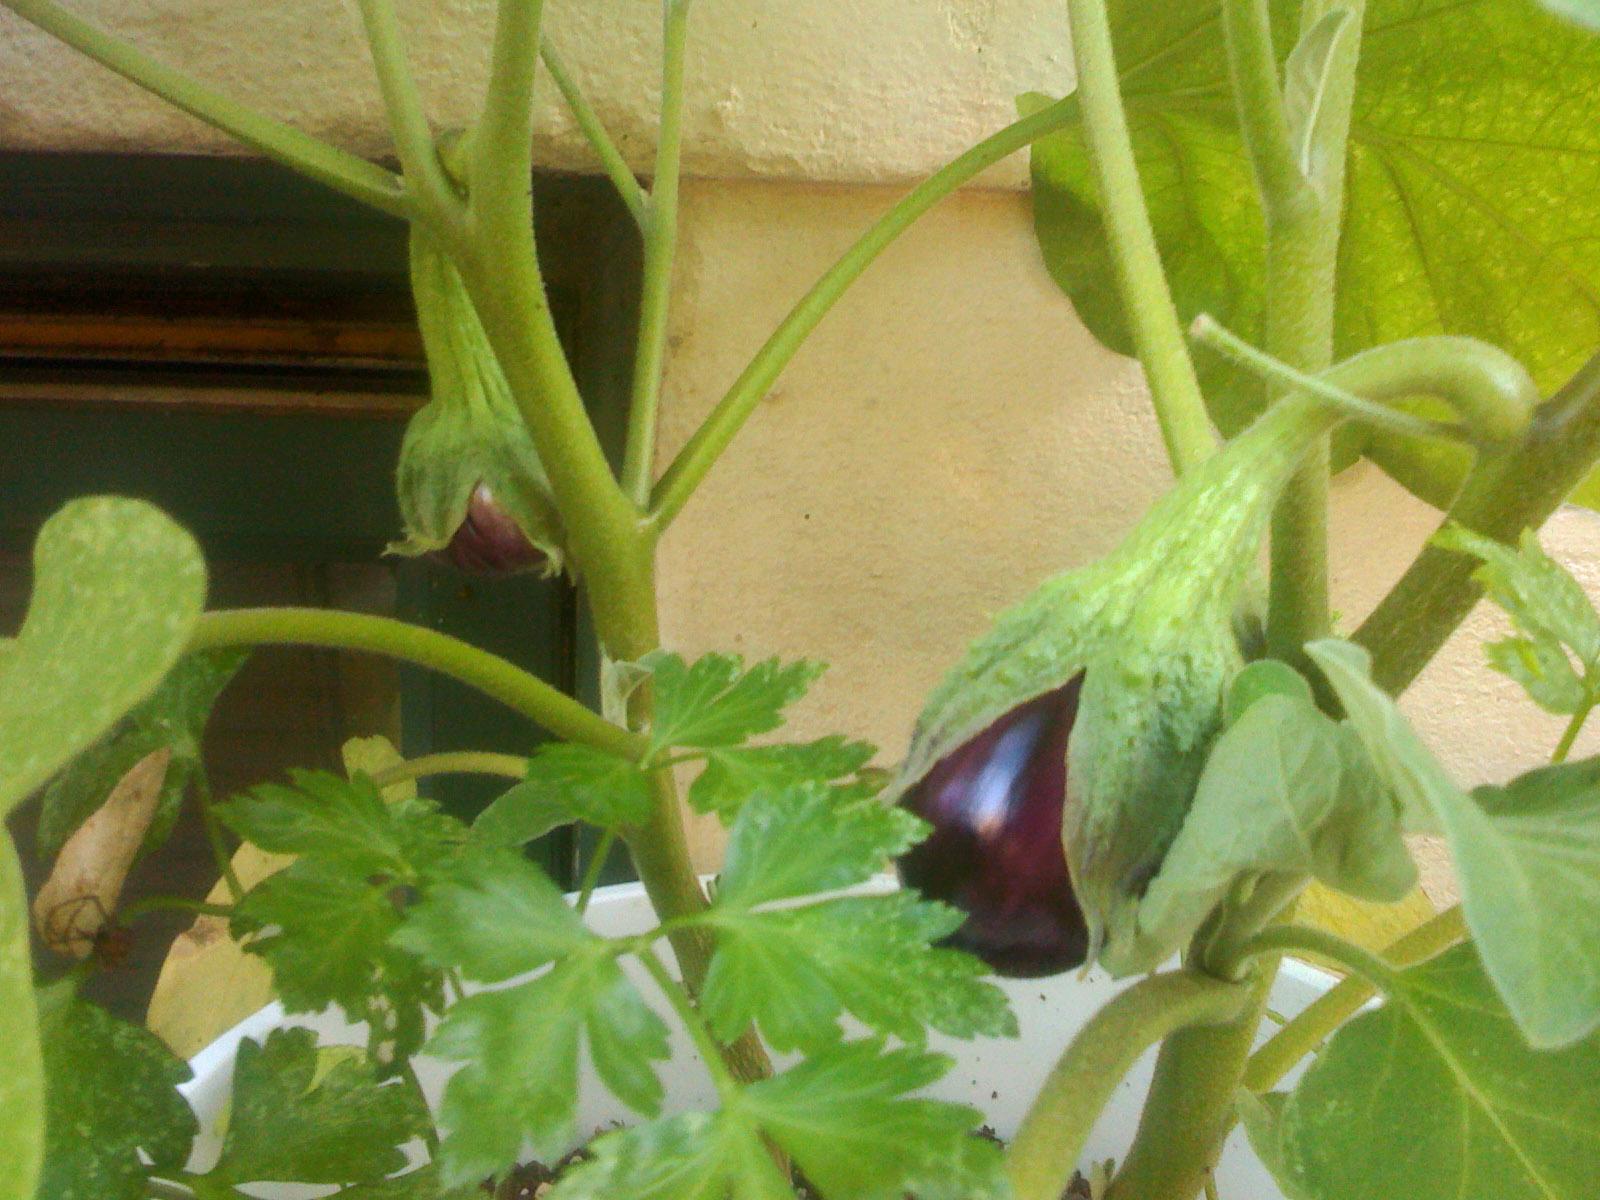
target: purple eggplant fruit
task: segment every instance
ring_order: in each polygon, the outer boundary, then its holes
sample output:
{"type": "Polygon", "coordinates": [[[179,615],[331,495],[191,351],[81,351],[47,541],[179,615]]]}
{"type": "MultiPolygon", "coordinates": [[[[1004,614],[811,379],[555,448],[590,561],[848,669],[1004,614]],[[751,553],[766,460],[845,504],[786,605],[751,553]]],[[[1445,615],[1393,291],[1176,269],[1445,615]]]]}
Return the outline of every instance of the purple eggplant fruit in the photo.
{"type": "Polygon", "coordinates": [[[1076,718],[1082,674],[1062,686],[1012,709],[935,764],[899,802],[934,827],[931,835],[901,858],[897,866],[903,883],[966,914],[968,918],[946,943],[977,956],[1000,975],[1020,978],[1053,975],[1083,964],[1088,950],[1088,930],[1072,886],[1061,837],[1066,788],[1068,740],[1076,718]]]}
{"type": "Polygon", "coordinates": [[[436,554],[464,573],[478,575],[507,575],[548,568],[548,556],[532,543],[514,517],[502,508],[487,484],[479,483],[472,491],[465,516],[446,547],[436,554]]]}

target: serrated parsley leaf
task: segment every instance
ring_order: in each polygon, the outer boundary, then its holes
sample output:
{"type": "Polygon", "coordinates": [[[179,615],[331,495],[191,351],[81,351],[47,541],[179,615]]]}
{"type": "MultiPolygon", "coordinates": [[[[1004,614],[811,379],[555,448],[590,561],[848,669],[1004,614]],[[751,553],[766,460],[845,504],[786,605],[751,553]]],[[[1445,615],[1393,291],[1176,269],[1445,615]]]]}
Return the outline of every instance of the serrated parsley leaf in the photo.
{"type": "Polygon", "coordinates": [[[1516,549],[1453,524],[1434,537],[1435,545],[1480,559],[1473,577],[1485,587],[1489,597],[1510,616],[1519,634],[1488,646],[1489,663],[1518,682],[1541,707],[1556,714],[1572,714],[1593,703],[1600,692],[1600,619],[1580,584],[1559,564],[1545,554],[1533,532],[1526,532],[1516,549]]]}
{"type": "Polygon", "coordinates": [[[376,1066],[354,1047],[320,1048],[311,1029],[275,1029],[262,1044],[243,1039],[236,1056],[230,1115],[220,1158],[205,1178],[229,1184],[273,1181],[342,1184],[379,1181],[407,1165],[400,1147],[425,1133],[430,1121],[425,1104],[411,1087],[401,1082],[380,1083],[376,1066]]]}
{"type": "Polygon", "coordinates": [[[612,829],[647,821],[653,800],[649,775],[634,762],[573,742],[541,746],[531,757],[526,781],[511,788],[487,807],[472,826],[475,838],[490,845],[521,846],[561,826],[581,822],[612,829]]]}
{"type": "Polygon", "coordinates": [[[1000,1147],[970,1138],[982,1115],[962,1105],[907,1096],[944,1076],[952,1060],[913,1048],[886,1049],[875,1039],[840,1044],[779,1075],[746,1088],[738,1107],[791,1156],[827,1200],[901,1200],[918,1181],[960,1178],[967,1196],[992,1195],[999,1187],[1000,1147]]]}
{"type": "Polygon", "coordinates": [[[39,1025],[46,1081],[46,1148],[38,1195],[56,1200],[143,1200],[150,1171],[140,1158],[142,1152],[158,1167],[178,1167],[186,1160],[197,1129],[196,1116],[175,1088],[192,1077],[188,1067],[148,1030],[118,1020],[98,1007],[75,997],[71,983],[56,983],[38,992],[39,1025]]]}
{"type": "Polygon", "coordinates": [[[271,853],[311,856],[348,867],[353,872],[408,878],[466,836],[463,828],[429,802],[414,799],[390,804],[368,776],[359,774],[350,779],[319,771],[291,771],[291,785],[266,784],[216,807],[217,815],[240,836],[271,853]]]}
{"type": "Polygon", "coordinates": [[[754,1126],[725,1114],[688,1113],[607,1134],[590,1143],[591,1159],[567,1171],[546,1200],[723,1200],[730,1195],[746,1200],[792,1200],[793,1192],[774,1164],[771,1155],[754,1126]]]}
{"type": "Polygon", "coordinates": [[[562,957],[589,950],[600,942],[586,927],[545,872],[515,853],[501,850],[469,855],[449,873],[436,879],[423,900],[409,911],[394,941],[440,967],[460,972],[466,979],[482,982],[499,982],[536,969],[562,957]]]}
{"type": "Polygon", "coordinates": [[[911,1043],[922,1041],[927,1027],[958,1037],[1015,1035],[1018,1027],[1001,990],[983,979],[985,966],[967,954],[930,945],[962,924],[962,913],[906,892],[877,896],[840,898],[802,907],[761,911],[733,910],[718,900],[708,918],[718,931],[717,949],[704,985],[701,1007],[715,1034],[729,1042],[753,1021],[775,1050],[816,1051],[839,1039],[839,1014],[846,1010],[871,1029],[911,1043]]]}
{"type": "Polygon", "coordinates": [[[858,772],[872,758],[876,748],[866,743],[850,741],[835,735],[809,743],[725,748],[707,751],[705,768],[689,787],[688,798],[691,806],[701,813],[716,813],[730,820],[750,796],[759,790],[777,790],[797,783],[834,781],[858,772]]]}
{"type": "Polygon", "coordinates": [[[781,726],[783,709],[801,697],[824,669],[822,664],[806,661],[784,664],[775,659],[762,661],[745,670],[739,656],[709,654],[688,665],[678,654],[658,652],[647,657],[642,664],[651,671],[655,693],[655,715],[650,735],[653,752],[675,747],[698,749],[733,746],[781,726]]]}
{"type": "Polygon", "coordinates": [[[732,828],[724,868],[717,886],[717,903],[726,911],[748,910],[767,903],[845,887],[865,881],[925,834],[927,825],[903,810],[812,783],[756,794],[742,808],[732,828]]]}
{"type": "Polygon", "coordinates": [[[350,781],[320,771],[294,773],[291,786],[266,785],[219,807],[219,815],[246,839],[271,852],[299,855],[294,863],[258,883],[238,904],[233,915],[234,933],[248,938],[247,949],[265,959],[273,970],[275,989],[290,1012],[310,1012],[337,1004],[352,1021],[369,1023],[374,1046],[400,1057],[415,1050],[422,1039],[424,1010],[440,1010],[443,1001],[441,976],[390,940],[427,873],[454,853],[466,839],[466,828],[423,799],[386,802],[370,778],[360,774],[350,781]]]}
{"type": "Polygon", "coordinates": [[[517,1162],[526,1143],[545,1156],[565,1150],[574,1117],[579,1046],[584,1039],[599,1076],[615,1095],[637,1111],[652,1113],[660,1106],[661,1087],[652,1063],[667,1056],[667,1029],[624,977],[614,958],[622,949],[589,932],[544,872],[507,850],[472,855],[446,878],[440,878],[410,915],[396,940],[434,963],[479,981],[498,982],[554,963],[532,982],[469,997],[451,1007],[427,1049],[436,1056],[463,1064],[447,1085],[439,1121],[445,1133],[439,1162],[447,1183],[457,1184],[497,1173],[517,1162]]]}
{"type": "Polygon", "coordinates": [[[447,1084],[439,1116],[443,1137],[439,1160],[446,1183],[454,1185],[502,1172],[520,1160],[526,1144],[539,1156],[556,1156],[569,1145],[575,1117],[580,1042],[586,1036],[591,1058],[603,1082],[630,1108],[652,1115],[659,1108],[662,1090],[652,1063],[668,1057],[667,1030],[623,975],[608,946],[600,942],[565,958],[530,983],[468,997],[452,1006],[426,1049],[430,1054],[462,1065],[447,1084]]]}

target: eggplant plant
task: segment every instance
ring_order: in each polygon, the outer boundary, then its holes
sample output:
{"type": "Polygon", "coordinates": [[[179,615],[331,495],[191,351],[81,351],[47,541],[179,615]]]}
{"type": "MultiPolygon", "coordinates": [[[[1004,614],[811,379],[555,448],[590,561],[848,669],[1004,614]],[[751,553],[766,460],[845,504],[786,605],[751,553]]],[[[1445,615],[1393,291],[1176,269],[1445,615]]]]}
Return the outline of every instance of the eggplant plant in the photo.
{"type": "Polygon", "coordinates": [[[27,620],[0,648],[0,815],[36,796],[53,875],[31,918],[69,967],[30,961],[29,908],[12,843],[0,834],[0,1200],[236,1200],[261,1184],[306,1184],[351,1200],[442,1200],[510,1188],[520,1163],[573,1148],[581,1055],[638,1122],[595,1138],[550,1198],[874,1200],[1061,1197],[1104,1105],[1136,1058],[1160,1047],[1138,1132],[1092,1189],[1107,1200],[1195,1200],[1236,1124],[1293,1200],[1593,1198],[1600,1151],[1600,760],[1567,760],[1600,695],[1600,616],[1535,535],[1600,460],[1600,205],[1599,9],[1584,0],[1204,0],[1067,0],[1078,86],[1069,97],[1021,96],[1021,116],[909,192],[816,282],[660,474],[655,443],[676,239],[690,0],[665,0],[660,138],[646,188],[543,35],[539,0],[498,0],[486,99],[471,130],[441,135],[422,109],[391,0],[357,0],[394,136],[399,171],[354,156],[213,92],[47,0],[0,0],[5,8],[268,157],[411,224],[413,280],[433,395],[410,425],[398,469],[402,553],[441,555],[464,571],[560,570],[582,580],[605,664],[598,712],[490,653],[426,627],[332,610],[208,610],[205,566],[191,536],[146,503],[105,497],[74,501],[40,529],[27,620]],[[784,715],[822,668],[714,654],[690,662],[661,644],[655,589],[656,544],[833,303],[923,213],[996,162],[1031,147],[1037,234],[1045,263],[1093,333],[1141,361],[1177,481],[1106,558],[1053,575],[977,640],[928,699],[894,770],[849,735],[785,741],[784,715]],[[122,881],[191,797],[216,846],[232,934],[267,964],[288,1013],[340,1012],[367,1031],[365,1045],[327,1049],[304,1027],[240,1043],[221,1154],[199,1163],[183,1061],[79,995],[86,974],[114,960],[142,909],[119,904],[122,881]],[[525,755],[365,753],[346,775],[303,771],[213,804],[197,766],[207,711],[246,651],[286,643],[383,654],[474,686],[556,738],[525,755]],[[632,400],[620,470],[609,463],[558,339],[539,272],[531,192],[534,82],[542,61],[637,224],[644,249],[632,400]],[[1506,784],[1463,790],[1416,735],[1394,701],[1485,592],[1514,626],[1487,658],[1569,725],[1547,764],[1506,784]],[[981,1112],[919,1094],[950,1068],[927,1036],[1007,1037],[1018,1025],[990,974],[1055,974],[1104,970],[1127,985],[1071,1037],[1008,1146],[975,1135],[981,1112]],[[1364,455],[1443,511],[1439,533],[1367,620],[1341,633],[1327,607],[1327,492],[1330,473],[1364,455]],[[1443,837],[1464,898],[1379,955],[1293,919],[1311,880],[1365,900],[1397,900],[1417,880],[1406,834],[1443,837]],[[522,854],[527,842],[573,822],[626,849],[657,915],[643,934],[606,936],[586,922],[597,871],[570,897],[522,854]],[[1266,996],[1284,955],[1315,955],[1345,976],[1305,1012],[1273,1028],[1266,996]],[[418,795],[415,781],[448,771],[504,776],[507,790],[470,826],[418,795]],[[663,1111],[669,1021],[691,1040],[717,1101],[704,1111],[663,1111]],[[683,806],[728,827],[727,860],[710,888],[689,867],[683,806]],[[231,872],[229,835],[293,861],[248,889],[231,872]],[[427,1104],[414,1067],[420,1054],[452,1065],[441,1103],[427,1104]],[[905,887],[859,888],[894,863],[905,887]]]}

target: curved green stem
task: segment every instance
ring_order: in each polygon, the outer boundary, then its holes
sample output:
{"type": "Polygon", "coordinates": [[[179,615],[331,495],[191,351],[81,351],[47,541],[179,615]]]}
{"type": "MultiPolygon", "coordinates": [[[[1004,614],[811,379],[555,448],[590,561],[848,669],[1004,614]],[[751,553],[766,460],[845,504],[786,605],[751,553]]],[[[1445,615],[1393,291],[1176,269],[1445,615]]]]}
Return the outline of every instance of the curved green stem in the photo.
{"type": "Polygon", "coordinates": [[[6,824],[0,821],[0,1007],[5,1014],[5,1036],[0,1039],[0,1095],[4,1100],[5,1119],[0,1120],[0,1197],[19,1198],[34,1197],[43,1162],[45,1134],[45,1081],[38,1032],[37,1009],[30,946],[28,903],[21,867],[6,824]]]}
{"type": "Polygon", "coordinates": [[[1269,383],[1322,398],[1356,419],[1415,437],[1458,437],[1455,427],[1418,418],[1373,402],[1431,394],[1445,400],[1462,418],[1474,438],[1483,443],[1513,443],[1526,435],[1540,397],[1533,379],[1517,360],[1498,348],[1471,338],[1452,336],[1424,337],[1384,344],[1353,356],[1317,374],[1302,371],[1252,346],[1205,314],[1192,325],[1191,337],[1225,355],[1269,383]]]}
{"type": "Polygon", "coordinates": [[[392,0],[358,0],[359,6],[395,144],[404,172],[404,181],[420,202],[420,209],[439,227],[459,232],[464,216],[464,208],[441,164],[419,90],[412,74],[392,0]]]}
{"type": "Polygon", "coordinates": [[[51,0],[0,0],[10,10],[111,70],[184,111],[284,165],[369,206],[402,218],[412,216],[404,182],[394,173],[275,120],[207,88],[78,17],[51,0]]]}
{"type": "Polygon", "coordinates": [[[645,229],[649,213],[649,201],[637,177],[627,163],[607,129],[548,38],[543,38],[541,45],[541,59],[561,94],[573,118],[640,229],[645,229]]]}
{"type": "MultiPolygon", "coordinates": [[[[1538,529],[1589,473],[1600,456],[1600,357],[1597,353],[1538,411],[1522,444],[1478,461],[1443,520],[1512,544],[1525,529],[1538,529]]],[[[1353,638],[1372,653],[1374,682],[1392,694],[1402,693],[1483,595],[1473,575],[1475,560],[1429,544],[1360,627],[1353,638]]]]}
{"type": "Polygon", "coordinates": [[[1215,442],[1200,387],[1165,275],[1141,185],[1120,93],[1120,84],[1105,0],[1067,0],[1084,132],[1099,187],[1100,205],[1122,302],[1139,359],[1144,367],[1168,454],[1176,472],[1181,475],[1214,452],[1215,442]]]}
{"type": "Polygon", "coordinates": [[[1358,975],[1387,993],[1397,988],[1396,971],[1380,957],[1349,941],[1325,930],[1298,925],[1276,925],[1260,931],[1239,945],[1233,953],[1233,961],[1223,967],[1230,974],[1247,962],[1265,956],[1280,956],[1297,953],[1306,956],[1319,956],[1340,965],[1353,975],[1358,975]]]}
{"type": "Polygon", "coordinates": [[[1272,36],[1269,6],[1261,0],[1226,0],[1221,5],[1221,17],[1229,55],[1230,72],[1240,125],[1264,204],[1277,207],[1310,187],[1294,152],[1272,36]]]}
{"type": "Polygon", "coordinates": [[[127,904],[117,915],[123,923],[131,922],[148,913],[168,911],[176,911],[205,916],[230,917],[234,910],[232,905],[218,904],[174,896],[153,896],[127,904]]]}
{"type": "Polygon", "coordinates": [[[1245,1003],[1250,989],[1181,970],[1144,978],[1117,995],[1080,1030],[1050,1073],[1005,1155],[1006,1172],[1018,1200],[1058,1200],[1068,1184],[1097,1117],[1129,1069],[1150,1046],[1181,1028],[1224,1022],[1236,1016],[1245,1003]]]}
{"type": "Polygon", "coordinates": [[[502,658],[434,630],[383,617],[303,608],[265,608],[209,612],[200,617],[190,647],[191,651],[233,646],[268,645],[299,645],[369,652],[405,661],[443,673],[494,698],[563,739],[587,744],[624,757],[637,758],[646,750],[646,740],[611,723],[543,681],[502,658]]]}
{"type": "Polygon", "coordinates": [[[678,240],[685,64],[690,0],[668,0],[664,7],[664,48],[660,127],[651,192],[650,216],[646,225],[638,334],[636,341],[631,399],[621,481],[623,489],[642,510],[649,504],[655,453],[657,420],[667,341],[672,279],[678,240]]]}
{"type": "Polygon", "coordinates": [[[371,776],[378,788],[386,788],[396,783],[445,774],[465,774],[496,777],[520,781],[527,777],[530,760],[526,757],[493,752],[459,751],[422,755],[376,772],[371,776]]]}
{"type": "MultiPolygon", "coordinates": [[[[1250,1057],[1243,1079],[1243,1086],[1256,1093],[1272,1089],[1294,1065],[1311,1052],[1370,1000],[1376,989],[1364,978],[1350,977],[1334,987],[1288,1022],[1250,1057]]],[[[1382,955],[1386,966],[1393,971],[1425,961],[1462,941],[1468,935],[1462,909],[1458,904],[1436,916],[1390,946],[1382,955]]]]}
{"type": "Polygon", "coordinates": [[[889,245],[940,202],[988,168],[1076,119],[1077,105],[1071,97],[1020,120],[984,140],[921,183],[874,223],[817,281],[788,314],[679,453],[653,490],[652,519],[658,528],[665,528],[678,514],[804,342],[840,298],[889,245]]]}

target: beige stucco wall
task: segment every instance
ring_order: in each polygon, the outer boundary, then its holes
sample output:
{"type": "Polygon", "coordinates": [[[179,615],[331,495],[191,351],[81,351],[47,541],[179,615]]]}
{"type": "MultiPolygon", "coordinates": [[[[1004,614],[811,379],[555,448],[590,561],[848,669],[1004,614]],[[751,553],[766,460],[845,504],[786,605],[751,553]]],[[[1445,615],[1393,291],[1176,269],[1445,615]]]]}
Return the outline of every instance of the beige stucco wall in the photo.
{"type": "MultiPolygon", "coordinates": [[[[1029,233],[1020,156],[935,213],[879,263],[796,361],[663,547],[666,633],[679,646],[826,658],[835,667],[797,714],[802,735],[844,729],[897,753],[921,695],[984,621],[1046,574],[1105,550],[1167,481],[1136,370],[1094,344],[1041,271],[1029,233]]],[[[1069,84],[1064,8],[1057,0],[698,0],[688,108],[689,169],[704,179],[688,187],[663,449],[677,445],[794,298],[894,193],[865,185],[923,174],[1009,119],[1016,92],[1069,84]]],[[[72,0],[72,7],[234,96],[362,153],[381,153],[388,144],[366,55],[346,0],[72,0]]],[[[0,147],[221,151],[227,143],[0,11],[0,147]]],[[[1560,727],[1483,667],[1476,641],[1494,620],[1480,613],[1407,698],[1428,737],[1464,779],[1502,778],[1536,759],[1560,727]]],[[[550,31],[632,159],[644,166],[652,140],[660,4],[637,0],[549,0],[550,31]]],[[[1431,529],[1434,516],[1367,469],[1336,484],[1335,602],[1351,622],[1369,608],[1431,529]]],[[[398,0],[430,111],[441,128],[465,124],[477,104],[493,0],[398,0]]],[[[1596,518],[1570,511],[1548,530],[1550,545],[1600,593],[1596,518]]],[[[539,161],[568,168],[588,162],[580,139],[545,89],[539,161]]]]}
{"type": "MultiPolygon", "coordinates": [[[[1035,87],[1063,91],[1071,80],[1064,5],[1057,0],[696,0],[691,84],[686,107],[689,168],[697,174],[803,178],[836,181],[882,180],[926,173],[1014,117],[1014,96],[1035,87]]],[[[383,116],[352,3],[338,0],[71,0],[68,7],[228,94],[365,154],[387,148],[383,116]]],[[[226,140],[150,99],[0,10],[0,145],[42,148],[231,149],[226,140]]],[[[659,0],[549,0],[548,31],[632,161],[643,168],[652,158],[662,6],[659,0]]],[[[463,127],[477,110],[495,0],[397,0],[421,86],[434,119],[442,128],[463,127]]],[[[539,156],[546,165],[571,168],[591,161],[551,87],[544,88],[539,156]]],[[[995,178],[1020,183],[1019,165],[995,178]]]]}

